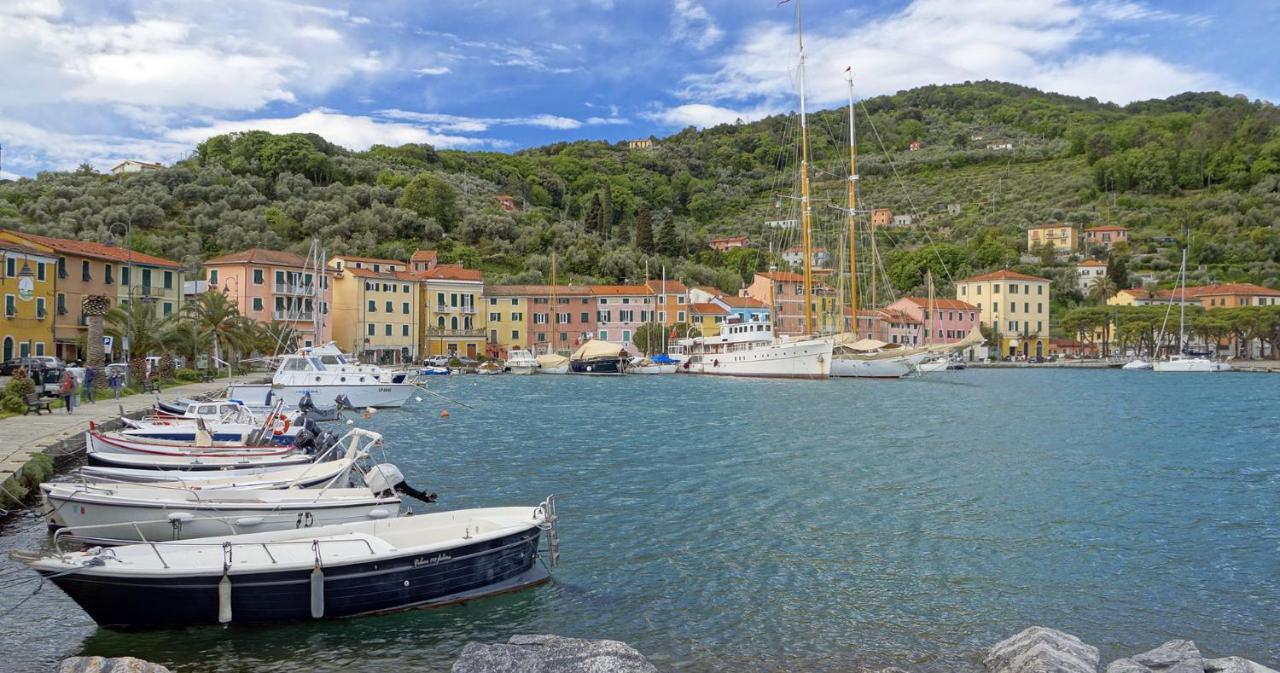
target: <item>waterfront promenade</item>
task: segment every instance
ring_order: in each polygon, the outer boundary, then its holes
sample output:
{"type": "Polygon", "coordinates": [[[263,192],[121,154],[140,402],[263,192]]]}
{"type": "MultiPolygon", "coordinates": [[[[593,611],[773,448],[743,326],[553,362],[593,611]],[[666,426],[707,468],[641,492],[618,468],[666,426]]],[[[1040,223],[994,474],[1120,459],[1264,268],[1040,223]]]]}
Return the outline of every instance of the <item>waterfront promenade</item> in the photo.
{"type": "MultiPolygon", "coordinates": [[[[90,421],[110,427],[123,415],[140,414],[150,409],[156,400],[155,394],[136,394],[115,400],[107,390],[100,394],[97,403],[83,403],[68,414],[65,409],[55,409],[52,414],[31,414],[0,419],[0,486],[16,475],[35,455],[43,453],[56,457],[65,453],[78,444],[80,435],[86,430],[90,421]]],[[[201,396],[220,392],[229,385],[228,379],[219,379],[212,382],[187,384],[165,388],[160,395],[165,399],[201,396]]],[[[0,495],[0,503],[6,499],[0,495]]]]}

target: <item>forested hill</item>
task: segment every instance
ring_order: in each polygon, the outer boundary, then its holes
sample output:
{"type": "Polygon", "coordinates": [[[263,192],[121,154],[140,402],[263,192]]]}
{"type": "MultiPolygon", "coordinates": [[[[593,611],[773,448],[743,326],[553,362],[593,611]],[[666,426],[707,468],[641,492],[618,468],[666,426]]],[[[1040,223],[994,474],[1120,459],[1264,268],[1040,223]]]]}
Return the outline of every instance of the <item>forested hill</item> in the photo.
{"type": "MultiPolygon", "coordinates": [[[[419,246],[436,247],[443,257],[484,269],[493,282],[549,281],[549,253],[558,250],[561,282],[634,280],[665,265],[668,277],[734,290],[753,269],[768,268],[770,250],[794,243],[763,222],[795,216],[796,115],[781,115],[754,122],[684,130],[645,149],[585,140],[510,153],[442,151],[422,144],[349,151],[312,134],[242,133],[215,137],[199,145],[190,159],[164,170],[114,177],[83,169],[0,183],[0,226],[59,236],[104,239],[113,220],[132,220],[135,248],[184,261],[248,247],[303,249],[318,236],[330,252],[404,258],[419,246]],[[706,248],[710,236],[748,234],[758,249],[720,254],[706,248]],[[517,210],[505,211],[496,196],[513,195],[517,210]]],[[[882,231],[883,268],[896,293],[915,290],[928,267],[942,280],[1003,265],[1059,278],[1062,297],[1071,301],[1069,269],[1048,255],[1028,263],[1024,230],[1028,226],[1057,220],[1081,225],[1122,224],[1131,228],[1133,244],[1114,253],[1131,270],[1152,269],[1166,282],[1176,269],[1177,235],[1190,227],[1192,281],[1280,283],[1280,111],[1270,104],[1209,93],[1192,93],[1120,107],[1001,83],[925,87],[866,100],[857,111],[862,204],[920,216],[916,226],[882,231]]],[[[846,110],[815,113],[810,121],[820,242],[839,227],[848,162],[846,110]]]]}

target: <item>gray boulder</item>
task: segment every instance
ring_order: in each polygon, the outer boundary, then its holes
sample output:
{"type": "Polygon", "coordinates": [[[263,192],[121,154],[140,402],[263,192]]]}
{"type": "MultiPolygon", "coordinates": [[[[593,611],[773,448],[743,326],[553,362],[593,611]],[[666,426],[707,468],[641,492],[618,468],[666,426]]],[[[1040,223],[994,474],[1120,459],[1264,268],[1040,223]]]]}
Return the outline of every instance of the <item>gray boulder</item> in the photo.
{"type": "Polygon", "coordinates": [[[108,658],[94,656],[92,657],[72,657],[62,660],[57,673],[172,673],[169,669],[163,666],[131,657],[108,658]]]}
{"type": "Polygon", "coordinates": [[[510,638],[507,644],[468,643],[451,669],[453,673],[657,673],[657,669],[632,647],[619,641],[574,639],[550,635],[518,635],[510,638]]]}
{"type": "Polygon", "coordinates": [[[1117,660],[1108,666],[1106,673],[1205,673],[1204,660],[1193,641],[1175,640],[1167,642],[1152,650],[1130,657],[1117,660]]]}
{"type": "Polygon", "coordinates": [[[989,673],[1096,673],[1099,660],[1099,652],[1097,648],[1086,644],[1076,637],[1057,630],[1037,626],[1028,628],[992,647],[984,658],[983,663],[989,673]]]}
{"type": "Polygon", "coordinates": [[[1228,658],[1210,659],[1204,659],[1204,673],[1280,673],[1272,669],[1252,661],[1239,657],[1226,657],[1228,658]]]}

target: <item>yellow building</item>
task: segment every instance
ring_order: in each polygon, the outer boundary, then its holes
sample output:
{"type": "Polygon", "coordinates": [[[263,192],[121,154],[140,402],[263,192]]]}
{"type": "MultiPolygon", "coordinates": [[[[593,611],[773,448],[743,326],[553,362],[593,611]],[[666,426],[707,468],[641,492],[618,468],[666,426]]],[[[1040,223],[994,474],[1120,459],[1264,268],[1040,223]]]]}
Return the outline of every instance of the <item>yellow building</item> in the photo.
{"type": "Polygon", "coordinates": [[[487,353],[495,357],[504,357],[512,350],[530,347],[528,324],[528,298],[531,292],[527,286],[515,285],[506,286],[489,286],[484,289],[485,326],[488,332],[487,353]]]}
{"type": "Polygon", "coordinates": [[[978,307],[980,323],[994,332],[998,351],[1002,356],[1045,357],[1049,352],[1050,306],[1051,280],[1005,270],[1001,270],[956,281],[956,298],[978,307]]]}
{"type": "Polygon", "coordinates": [[[1071,224],[1052,223],[1043,225],[1032,227],[1027,230],[1027,243],[1028,251],[1033,253],[1041,246],[1047,244],[1052,246],[1057,253],[1069,253],[1075,251],[1078,246],[1077,232],[1071,224]]]}
{"type": "Polygon", "coordinates": [[[483,275],[479,270],[465,269],[459,264],[438,264],[429,270],[416,275],[423,283],[422,298],[423,329],[421,333],[423,341],[422,352],[427,355],[448,355],[454,357],[476,358],[485,353],[485,314],[478,311],[484,291],[483,275]]]}
{"type": "Polygon", "coordinates": [[[0,253],[3,257],[0,279],[4,297],[4,318],[0,333],[3,345],[3,360],[17,357],[53,355],[53,318],[50,312],[56,292],[57,255],[47,246],[4,239],[0,239],[0,253]]]}
{"type": "Polygon", "coordinates": [[[690,313],[690,324],[699,329],[702,336],[717,336],[720,332],[720,325],[730,316],[730,310],[716,303],[695,303],[689,305],[690,313]]]}
{"type": "Polygon", "coordinates": [[[406,270],[407,264],[393,260],[379,260],[377,270],[363,259],[357,266],[356,258],[335,258],[331,259],[329,266],[332,272],[332,308],[333,338],[340,348],[359,357],[365,363],[398,364],[418,361],[421,318],[420,284],[414,274],[406,270]]]}

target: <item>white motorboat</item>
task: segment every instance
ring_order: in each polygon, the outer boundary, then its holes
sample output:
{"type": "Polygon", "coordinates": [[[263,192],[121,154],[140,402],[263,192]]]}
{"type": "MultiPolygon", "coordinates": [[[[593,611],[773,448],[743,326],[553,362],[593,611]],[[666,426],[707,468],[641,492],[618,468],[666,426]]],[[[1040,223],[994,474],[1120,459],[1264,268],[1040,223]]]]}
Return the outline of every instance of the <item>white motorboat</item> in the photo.
{"type": "Polygon", "coordinates": [[[256,455],[207,453],[164,455],[138,453],[96,452],[90,444],[86,449],[87,460],[92,465],[148,470],[207,471],[262,469],[304,464],[312,461],[312,457],[304,453],[293,451],[277,454],[256,455]]]}
{"type": "Polygon", "coordinates": [[[355,462],[362,457],[358,451],[357,441],[348,434],[341,439],[325,442],[328,447],[310,464],[215,470],[144,469],[84,465],[77,471],[83,481],[141,483],[179,482],[200,486],[210,485],[267,488],[309,487],[329,481],[350,471],[355,462]],[[336,455],[342,456],[332,460],[325,460],[336,455]]]}
{"type": "Polygon", "coordinates": [[[652,357],[634,358],[628,366],[626,370],[628,374],[650,375],[675,374],[681,364],[663,353],[652,357]]]}
{"type": "Polygon", "coordinates": [[[404,372],[388,372],[374,366],[354,364],[347,361],[335,347],[325,350],[317,354],[315,349],[301,349],[299,353],[283,356],[270,384],[237,384],[229,388],[228,397],[256,406],[267,406],[277,400],[283,400],[286,405],[296,408],[304,396],[309,396],[314,404],[321,407],[339,406],[338,397],[343,396],[353,407],[401,407],[417,389],[404,372]]]}
{"type": "Polygon", "coordinates": [[[932,373],[949,371],[953,369],[953,363],[945,359],[935,359],[923,362],[916,366],[916,371],[922,373],[932,373]]]}
{"type": "Polygon", "coordinates": [[[126,427],[117,433],[122,438],[152,443],[182,445],[200,442],[202,433],[206,434],[214,444],[246,445],[261,437],[269,438],[271,443],[283,446],[292,446],[305,425],[299,422],[301,415],[296,413],[282,414],[272,418],[272,431],[264,433],[262,422],[251,423],[214,421],[206,422],[202,419],[181,419],[172,421],[161,418],[157,419],[129,420],[123,416],[121,420],[126,427]]]}
{"type": "MultiPolygon", "coordinates": [[[[103,432],[92,421],[85,435],[87,451],[90,455],[117,453],[165,456],[215,455],[224,456],[274,456],[285,455],[295,452],[295,447],[276,444],[245,443],[238,439],[233,441],[214,441],[208,433],[199,428],[194,429],[198,438],[193,442],[143,438],[127,435],[123,431],[103,432]]],[[[269,437],[272,433],[268,431],[264,433],[269,437]]]]}
{"type": "Polygon", "coordinates": [[[542,374],[563,375],[569,372],[570,361],[568,357],[553,353],[549,353],[537,356],[538,367],[537,373],[542,374]]]}
{"type": "Polygon", "coordinates": [[[742,322],[731,319],[720,325],[720,335],[682,339],[676,343],[688,357],[681,370],[687,373],[711,375],[780,378],[825,378],[829,376],[832,358],[833,340],[826,337],[804,338],[774,338],[771,323],[763,321],[742,322]]]}
{"type": "Polygon", "coordinates": [[[55,553],[21,555],[35,571],[52,581],[100,625],[119,627],[166,627],[336,618],[457,602],[537,584],[549,578],[537,561],[554,568],[559,548],[553,497],[538,506],[462,510],[242,535],[63,552],[55,535],[55,553]],[[538,548],[544,531],[546,554],[538,548]]]}
{"type": "Polygon", "coordinates": [[[1231,371],[1230,365],[1224,362],[1211,360],[1202,356],[1180,355],[1174,355],[1166,360],[1160,360],[1152,363],[1152,369],[1157,372],[1174,373],[1201,373],[1231,371]]]}
{"type": "Polygon", "coordinates": [[[488,361],[478,365],[476,368],[476,373],[480,375],[495,375],[502,374],[504,370],[504,367],[502,363],[495,361],[488,361]]]}
{"type": "Polygon", "coordinates": [[[1120,368],[1123,370],[1153,370],[1153,362],[1139,358],[1126,363],[1120,368]]]}
{"type": "Polygon", "coordinates": [[[530,351],[523,349],[517,349],[511,351],[506,361],[507,370],[512,374],[517,375],[525,375],[534,374],[539,368],[539,362],[530,351]]]}

